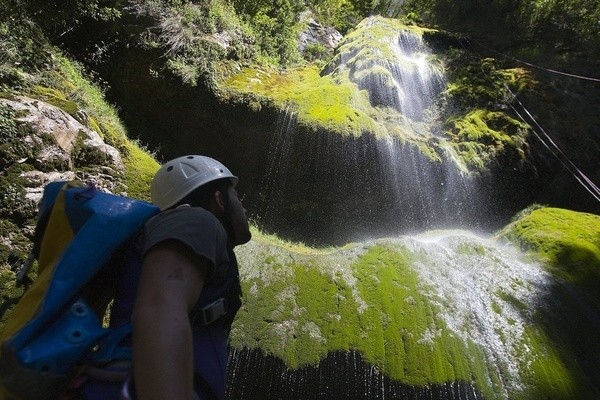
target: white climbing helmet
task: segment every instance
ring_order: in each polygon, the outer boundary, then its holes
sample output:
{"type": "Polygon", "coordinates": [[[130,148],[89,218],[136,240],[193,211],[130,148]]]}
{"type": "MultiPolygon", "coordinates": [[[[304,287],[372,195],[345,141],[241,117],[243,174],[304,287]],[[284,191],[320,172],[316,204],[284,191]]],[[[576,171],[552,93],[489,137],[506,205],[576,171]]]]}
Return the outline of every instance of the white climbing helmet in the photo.
{"type": "Polygon", "coordinates": [[[239,179],[231,173],[222,163],[209,157],[197,155],[187,155],[172,160],[164,164],[155,175],[151,184],[151,200],[155,204],[162,210],[166,209],[174,205],[196,189],[203,185],[218,179],[229,178],[235,186],[239,179]]]}

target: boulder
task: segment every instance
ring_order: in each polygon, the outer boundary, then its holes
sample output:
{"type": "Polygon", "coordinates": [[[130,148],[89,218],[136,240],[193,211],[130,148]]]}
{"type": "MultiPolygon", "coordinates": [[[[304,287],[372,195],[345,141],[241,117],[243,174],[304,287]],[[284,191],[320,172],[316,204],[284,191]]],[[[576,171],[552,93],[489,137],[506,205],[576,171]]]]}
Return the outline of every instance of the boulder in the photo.
{"type": "MultiPolygon", "coordinates": [[[[57,158],[67,163],[69,169],[73,167],[73,152],[81,150],[78,146],[85,148],[87,152],[99,153],[101,158],[105,158],[109,165],[116,170],[122,171],[124,167],[121,157],[117,149],[105,143],[97,132],[89,128],[61,109],[46,102],[21,96],[12,99],[0,99],[0,103],[8,105],[18,112],[22,112],[23,116],[19,117],[18,121],[31,124],[37,134],[47,134],[53,137],[56,144],[45,148],[38,154],[38,161],[42,164],[49,161],[56,162],[57,158]]],[[[34,137],[26,140],[36,140],[34,137]]],[[[81,162],[86,165],[85,160],[81,162]]]]}
{"type": "Polygon", "coordinates": [[[306,50],[308,46],[318,44],[322,45],[326,50],[333,51],[339,44],[343,38],[342,34],[333,28],[324,26],[314,19],[311,13],[306,12],[301,15],[301,21],[306,23],[305,29],[300,32],[298,40],[298,50],[301,54],[306,50]]]}

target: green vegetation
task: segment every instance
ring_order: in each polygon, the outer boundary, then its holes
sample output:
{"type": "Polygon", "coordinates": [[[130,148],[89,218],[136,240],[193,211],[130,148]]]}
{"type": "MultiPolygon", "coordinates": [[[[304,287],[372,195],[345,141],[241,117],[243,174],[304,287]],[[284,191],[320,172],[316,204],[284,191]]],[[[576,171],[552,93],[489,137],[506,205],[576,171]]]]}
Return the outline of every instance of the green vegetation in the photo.
{"type": "MultiPolygon", "coordinates": [[[[509,366],[497,360],[478,345],[465,338],[473,327],[466,325],[464,335],[451,331],[442,318],[443,307],[461,307],[437,298],[434,290],[421,282],[415,269],[431,263],[430,256],[418,250],[414,252],[401,245],[393,244],[352,245],[343,249],[317,250],[291,244],[255,231],[252,249],[243,249],[241,262],[248,264],[242,269],[244,304],[238,315],[232,331],[232,346],[258,348],[283,360],[292,368],[316,363],[331,351],[352,349],[360,351],[368,362],[374,365],[390,378],[415,386],[459,380],[471,382],[488,398],[545,399],[594,398],[596,392],[577,358],[578,348],[571,345],[569,337],[574,322],[557,324],[548,319],[546,307],[524,303],[512,294],[499,291],[490,311],[502,316],[510,308],[520,316],[518,322],[507,317],[506,323],[510,325],[529,321],[523,328],[522,336],[501,336],[504,344],[518,364],[518,382],[511,382],[516,371],[508,371],[509,366]]],[[[471,247],[464,243],[457,248],[458,255],[480,259],[490,250],[480,245],[471,247]]],[[[589,326],[579,323],[577,338],[587,344],[583,348],[597,349],[589,342],[595,337],[589,326]]],[[[562,297],[575,320],[582,317],[578,305],[568,303],[568,297],[562,297]]]]}
{"type": "Polygon", "coordinates": [[[523,161],[527,155],[523,149],[529,129],[528,125],[515,119],[503,112],[494,112],[483,109],[474,110],[463,116],[457,116],[449,118],[450,131],[446,133],[451,137],[450,145],[454,147],[457,153],[468,166],[475,170],[484,170],[497,161],[500,156],[507,156],[523,161]]]}
{"type": "Polygon", "coordinates": [[[446,90],[446,95],[455,106],[466,107],[497,107],[501,104],[510,102],[517,93],[535,88],[537,83],[530,72],[522,68],[512,68],[508,69],[502,68],[501,62],[492,58],[479,59],[463,50],[452,50],[445,53],[445,58],[450,74],[449,78],[450,82],[446,90]]]}
{"type": "Polygon", "coordinates": [[[473,59],[463,51],[451,51],[446,53],[448,67],[452,72],[449,77],[450,82],[444,94],[443,111],[445,118],[444,134],[456,152],[471,170],[484,170],[501,162],[519,165],[528,158],[530,127],[506,110],[515,95],[533,90],[536,84],[530,73],[521,68],[504,69],[499,66],[497,59],[473,59]]]}
{"type": "Polygon", "coordinates": [[[356,30],[348,34],[334,57],[320,73],[315,65],[283,70],[249,67],[230,77],[225,83],[230,96],[262,96],[265,102],[272,100],[279,109],[290,109],[296,114],[299,123],[312,129],[325,129],[347,135],[357,136],[367,132],[380,137],[395,136],[414,145],[433,162],[440,162],[446,151],[450,151],[465,171],[483,171],[501,164],[522,164],[528,159],[530,127],[509,111],[509,104],[516,95],[534,90],[537,84],[529,72],[522,68],[502,68],[498,61],[490,58],[478,59],[465,51],[451,48],[432,62],[441,70],[449,70],[449,84],[438,100],[439,110],[427,110],[432,116],[437,115],[438,120],[414,121],[391,108],[373,105],[368,93],[354,82],[369,74],[389,82],[389,72],[378,63],[386,60],[392,65],[398,62],[388,40],[401,29],[420,36],[434,31],[379,17],[375,17],[359,25],[356,30]],[[431,136],[435,130],[447,143],[431,136]],[[364,68],[373,60],[379,60],[370,68],[364,68]]]}
{"type": "Polygon", "coordinates": [[[229,67],[229,60],[252,58],[250,50],[243,44],[255,42],[254,33],[248,25],[237,15],[229,2],[220,0],[208,4],[188,1],[166,2],[145,1],[137,4],[139,14],[152,14],[159,22],[156,30],[150,31],[144,39],[149,46],[163,49],[165,60],[164,69],[190,86],[201,84],[213,87],[221,74],[225,73],[229,67]]]}
{"type": "MultiPolygon", "coordinates": [[[[354,268],[361,295],[369,306],[359,318],[359,325],[366,337],[361,341],[369,347],[363,349],[366,359],[377,365],[384,365],[383,371],[390,376],[412,385],[421,385],[459,380],[468,380],[472,377],[483,378],[486,372],[479,370],[472,370],[471,360],[464,356],[467,350],[464,343],[450,334],[444,322],[438,317],[439,310],[427,297],[428,289],[421,286],[417,275],[410,267],[410,252],[400,249],[390,249],[374,247],[361,257],[360,261],[354,268]]],[[[482,353],[475,353],[473,357],[482,357],[482,353]]]]}
{"type": "Polygon", "coordinates": [[[403,11],[418,14],[423,21],[449,28],[461,27],[463,32],[471,30],[492,40],[509,41],[517,39],[543,43],[539,38],[544,38],[544,42],[553,46],[565,48],[584,45],[597,50],[600,42],[600,32],[597,28],[597,22],[600,17],[600,4],[594,0],[553,1],[539,0],[524,1],[516,0],[499,0],[491,3],[474,0],[406,0],[402,6],[403,11]]]}
{"type": "MultiPolygon", "coordinates": [[[[267,67],[248,67],[229,77],[224,83],[224,89],[230,97],[261,96],[264,102],[273,101],[278,108],[292,111],[297,117],[298,123],[312,130],[326,129],[343,135],[358,136],[366,132],[379,136],[396,136],[416,143],[430,158],[439,160],[438,152],[432,149],[427,140],[428,135],[423,124],[416,123],[398,112],[387,108],[374,107],[371,103],[368,92],[359,88],[349,75],[354,68],[343,66],[331,73],[326,73],[314,64],[308,66],[279,70],[267,67]]],[[[378,18],[376,24],[368,28],[364,26],[348,36],[336,57],[329,64],[335,66],[336,62],[350,54],[360,53],[360,46],[370,39],[373,53],[390,50],[385,41],[373,43],[373,37],[384,38],[386,34],[405,27],[400,22],[378,18]]],[[[424,30],[415,27],[406,27],[420,35],[424,30]]],[[[394,57],[390,52],[389,57],[394,57]]]]}
{"type": "MultiPolygon", "coordinates": [[[[255,233],[253,252],[239,262],[255,264],[243,281],[244,303],[232,332],[233,345],[261,349],[282,358],[292,368],[316,363],[330,351],[354,349],[390,377],[415,386],[459,380],[471,382],[489,398],[499,398],[506,371],[491,365],[483,348],[452,333],[440,315],[449,300],[433,298],[432,290],[421,282],[415,269],[426,257],[397,245],[350,245],[342,249],[315,249],[255,233]]],[[[247,105],[257,110],[266,103],[295,112],[300,124],[312,130],[325,129],[347,135],[397,135],[411,141],[433,160],[440,161],[440,148],[427,138],[432,128],[386,109],[371,106],[367,93],[350,80],[348,70],[328,75],[318,69],[327,53],[316,44],[304,55],[314,64],[306,65],[295,49],[300,3],[288,0],[216,1],[156,0],[137,3],[137,12],[156,18],[157,25],[143,35],[146,47],[163,55],[154,77],[165,71],[188,85],[219,86],[227,76],[223,89],[229,95],[249,99],[247,105]]],[[[159,165],[142,144],[131,140],[116,111],[104,98],[102,81],[53,45],[71,27],[91,20],[118,21],[122,13],[119,2],[71,0],[56,3],[37,0],[0,0],[0,97],[7,98],[24,95],[53,104],[76,118],[86,115],[85,123],[122,154],[125,166],[124,174],[114,173],[118,188],[132,197],[147,199],[149,182],[159,165]]],[[[449,85],[440,101],[443,126],[437,130],[470,169],[486,169],[491,163],[508,164],[504,156],[520,162],[527,158],[529,129],[508,110],[513,94],[526,94],[540,89],[532,74],[523,68],[508,68],[492,58],[474,58],[450,46],[437,62],[449,72],[449,85]]],[[[552,305],[552,298],[539,298],[539,304],[527,304],[506,291],[498,291],[490,312],[500,316],[508,307],[530,318],[519,344],[523,391],[511,394],[511,399],[597,398],[581,356],[593,366],[600,351],[593,332],[578,323],[586,316],[580,311],[581,299],[559,284],[550,291],[562,305],[552,305]]],[[[541,258],[552,275],[580,289],[595,307],[600,306],[600,216],[550,208],[528,209],[498,235],[517,243],[534,258],[541,258]]],[[[14,109],[0,105],[0,299],[20,294],[13,284],[14,270],[26,258],[36,207],[26,196],[21,174],[34,169],[29,158],[50,139],[42,136],[32,146],[23,142],[32,127],[17,122],[14,109]]],[[[591,0],[514,2],[503,0],[486,5],[484,24],[514,19],[531,38],[546,34],[562,46],[600,43],[596,27],[600,6],[591,0]]],[[[378,29],[351,32],[362,16],[394,6],[392,1],[305,1],[320,21],[346,32],[347,56],[385,32],[378,29]]],[[[411,0],[405,6],[414,12],[409,18],[452,23],[477,15],[481,1],[411,0]]],[[[486,255],[486,247],[462,245],[457,253],[472,258],[486,255]]],[[[412,26],[406,28],[421,35],[425,30],[412,26]]],[[[50,169],[64,170],[64,166],[48,165],[50,169]]]]}
{"type": "Polygon", "coordinates": [[[143,150],[139,145],[132,142],[127,144],[125,151],[126,157],[124,157],[125,169],[124,185],[129,197],[150,201],[149,190],[150,183],[159,166],[158,162],[148,152],[143,150]]]}
{"type": "Polygon", "coordinates": [[[328,351],[356,349],[362,352],[366,360],[380,368],[387,376],[411,385],[423,385],[458,380],[475,380],[484,387],[487,374],[483,352],[474,346],[465,344],[458,338],[450,334],[442,320],[437,317],[438,309],[426,298],[427,289],[420,285],[418,277],[409,265],[411,257],[407,251],[376,246],[368,249],[351,267],[353,279],[348,281],[347,270],[335,268],[331,270],[314,257],[283,263],[272,256],[266,256],[258,278],[243,280],[244,306],[238,315],[232,334],[232,344],[236,346],[258,347],[281,358],[293,368],[318,362],[328,351]],[[355,277],[356,285],[350,283],[355,277]]]}
{"type": "Polygon", "coordinates": [[[600,351],[594,328],[587,324],[590,309],[581,307],[583,301],[598,309],[600,305],[600,216],[562,209],[533,205],[516,216],[514,221],[498,232],[497,237],[515,243],[532,258],[541,260],[548,271],[558,278],[558,282],[566,282],[571,288],[558,284],[552,288],[552,299],[545,300],[551,307],[545,306],[535,315],[539,330],[528,329],[526,345],[538,347],[543,358],[535,359],[525,377],[530,384],[530,393],[537,398],[550,397],[560,399],[583,398],[597,398],[598,392],[585,376],[590,374],[589,369],[582,371],[588,365],[595,365],[595,358],[600,351]],[[540,379],[546,379],[549,384],[540,384],[540,379]]]}
{"type": "Polygon", "coordinates": [[[550,271],[558,277],[581,288],[589,296],[590,300],[600,306],[600,216],[556,208],[547,207],[529,210],[529,214],[522,215],[498,233],[499,237],[513,241],[524,250],[534,254],[546,261],[550,271]]]}
{"type": "Polygon", "coordinates": [[[355,84],[347,80],[337,80],[328,75],[320,76],[317,68],[312,66],[302,68],[292,69],[281,72],[269,69],[248,68],[233,76],[226,82],[226,86],[241,93],[256,94],[270,97],[280,108],[284,109],[289,105],[291,110],[297,114],[298,122],[313,129],[324,128],[344,134],[358,136],[366,131],[377,132],[381,130],[368,113],[370,107],[366,93],[358,90],[355,84]]]}
{"type": "Polygon", "coordinates": [[[289,0],[255,0],[251,1],[239,0],[232,1],[236,10],[253,29],[256,34],[257,46],[262,56],[267,58],[271,57],[273,61],[282,66],[286,66],[299,60],[299,56],[296,46],[296,24],[298,21],[298,14],[304,9],[304,5],[300,2],[289,0]]]}
{"type": "Polygon", "coordinates": [[[528,366],[525,361],[521,360],[523,375],[523,379],[528,388],[516,398],[525,400],[530,399],[555,399],[560,400],[596,398],[597,393],[586,379],[582,370],[574,359],[573,355],[553,344],[552,338],[545,334],[542,329],[535,327],[527,327],[525,331],[525,338],[521,346],[522,351],[531,351],[538,355],[531,360],[528,366]]]}

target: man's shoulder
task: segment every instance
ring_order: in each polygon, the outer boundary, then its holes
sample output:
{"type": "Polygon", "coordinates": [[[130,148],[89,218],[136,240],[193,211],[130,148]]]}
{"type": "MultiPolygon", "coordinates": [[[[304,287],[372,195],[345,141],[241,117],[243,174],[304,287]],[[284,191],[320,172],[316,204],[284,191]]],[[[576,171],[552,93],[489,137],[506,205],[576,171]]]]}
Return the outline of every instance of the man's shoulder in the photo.
{"type": "Polygon", "coordinates": [[[215,215],[201,207],[193,207],[185,205],[176,208],[160,212],[160,213],[152,218],[147,222],[154,224],[167,222],[171,223],[190,224],[190,223],[197,224],[197,223],[210,224],[219,223],[219,221],[215,215]]]}
{"type": "Polygon", "coordinates": [[[144,230],[146,235],[162,237],[174,237],[202,235],[204,238],[214,236],[221,238],[226,236],[226,232],[222,224],[216,216],[209,211],[200,207],[181,206],[174,209],[166,210],[151,218],[145,225],[144,230]]]}

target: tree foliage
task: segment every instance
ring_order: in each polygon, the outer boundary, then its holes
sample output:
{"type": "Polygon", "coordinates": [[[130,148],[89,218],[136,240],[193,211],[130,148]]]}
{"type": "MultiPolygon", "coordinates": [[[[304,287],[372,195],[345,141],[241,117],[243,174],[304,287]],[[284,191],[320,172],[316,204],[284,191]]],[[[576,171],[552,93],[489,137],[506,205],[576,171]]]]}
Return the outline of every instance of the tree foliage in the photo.
{"type": "Polygon", "coordinates": [[[256,33],[258,46],[262,54],[265,56],[274,58],[283,65],[293,62],[297,55],[296,49],[294,45],[295,41],[295,25],[298,20],[298,15],[304,8],[302,2],[298,2],[293,0],[232,0],[233,5],[242,18],[248,22],[253,28],[256,33]]]}
{"type": "Polygon", "coordinates": [[[78,25],[87,18],[91,18],[99,20],[111,20],[119,17],[120,13],[117,7],[117,1],[107,0],[62,0],[58,1],[38,0],[22,0],[28,14],[48,35],[50,40],[56,39],[69,30],[78,25]]]}
{"type": "Polygon", "coordinates": [[[580,45],[596,47],[600,40],[600,3],[596,0],[496,0],[484,2],[477,0],[406,0],[403,6],[404,12],[414,12],[420,15],[424,21],[445,27],[455,27],[460,26],[462,31],[468,31],[469,29],[499,27],[512,38],[521,37],[526,40],[543,42],[557,46],[575,46],[580,45]]]}
{"type": "Polygon", "coordinates": [[[377,0],[307,0],[303,1],[289,0],[231,0],[236,10],[254,29],[260,49],[264,56],[273,58],[282,65],[289,64],[297,59],[296,44],[297,32],[300,13],[310,10],[321,24],[334,27],[343,34],[349,31],[364,17],[376,12],[377,0]]]}

